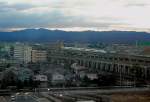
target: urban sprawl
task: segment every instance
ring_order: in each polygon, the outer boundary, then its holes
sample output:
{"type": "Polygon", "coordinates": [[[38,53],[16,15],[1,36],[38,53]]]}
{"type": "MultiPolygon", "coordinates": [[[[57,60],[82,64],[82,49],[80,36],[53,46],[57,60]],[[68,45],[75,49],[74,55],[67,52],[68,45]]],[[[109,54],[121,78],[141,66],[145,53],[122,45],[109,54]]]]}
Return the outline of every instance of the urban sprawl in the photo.
{"type": "Polygon", "coordinates": [[[55,43],[44,44],[34,43],[1,43],[0,46],[0,88],[5,89],[9,89],[13,88],[17,89],[26,88],[33,88],[56,87],[89,87],[110,86],[144,86],[150,84],[150,52],[149,54],[150,48],[147,46],[138,46],[138,44],[135,45],[117,44],[108,45],[104,44],[86,44],[70,43],[57,42],[55,43]]]}

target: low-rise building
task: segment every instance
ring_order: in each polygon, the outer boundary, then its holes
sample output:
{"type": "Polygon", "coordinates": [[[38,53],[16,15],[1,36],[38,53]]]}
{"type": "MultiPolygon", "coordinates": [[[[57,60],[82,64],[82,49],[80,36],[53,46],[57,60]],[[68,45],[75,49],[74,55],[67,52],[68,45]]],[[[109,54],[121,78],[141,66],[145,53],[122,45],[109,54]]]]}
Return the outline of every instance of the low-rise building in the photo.
{"type": "Polygon", "coordinates": [[[55,62],[63,62],[63,61],[73,65],[71,67],[76,70],[76,73],[80,72],[78,70],[82,69],[83,68],[79,66],[83,66],[92,72],[96,72],[99,74],[103,73],[106,74],[112,74],[118,77],[117,78],[121,77],[120,76],[127,79],[132,80],[134,76],[134,74],[133,70],[135,70],[139,72],[137,73],[141,73],[139,77],[144,80],[149,80],[150,76],[150,56],[148,55],[139,54],[135,53],[134,54],[132,53],[137,51],[136,50],[130,51],[128,49],[127,53],[123,53],[107,51],[103,49],[95,49],[83,48],[67,47],[63,47],[60,51],[52,50],[51,49],[51,53],[49,55],[49,59],[52,63],[55,62]],[[73,64],[74,63],[78,63],[77,64],[73,64]]]}
{"type": "Polygon", "coordinates": [[[52,74],[52,80],[51,81],[53,85],[59,84],[63,84],[65,81],[65,76],[59,73],[56,73],[52,74]]]}
{"type": "Polygon", "coordinates": [[[46,62],[47,60],[47,52],[43,50],[32,50],[32,57],[31,55],[32,62],[35,62],[33,63],[38,62],[46,62]]]}
{"type": "Polygon", "coordinates": [[[47,87],[48,83],[47,85],[48,79],[46,75],[36,75],[33,77],[33,81],[38,82],[39,82],[39,86],[37,87],[43,87],[41,88],[46,87],[47,87]]]}
{"type": "Polygon", "coordinates": [[[93,80],[98,79],[98,75],[95,73],[87,73],[86,76],[91,80],[93,80]]]}
{"type": "Polygon", "coordinates": [[[76,63],[73,63],[71,66],[71,67],[72,68],[77,75],[79,72],[83,72],[87,70],[88,69],[84,66],[81,66],[76,63]]]}

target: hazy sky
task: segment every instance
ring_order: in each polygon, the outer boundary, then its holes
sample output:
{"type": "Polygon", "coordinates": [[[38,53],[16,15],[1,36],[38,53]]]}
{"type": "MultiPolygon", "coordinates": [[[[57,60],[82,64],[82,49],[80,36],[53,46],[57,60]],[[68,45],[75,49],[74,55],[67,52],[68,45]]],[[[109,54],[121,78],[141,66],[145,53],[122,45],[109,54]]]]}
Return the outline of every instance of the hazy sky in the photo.
{"type": "Polygon", "coordinates": [[[138,30],[149,31],[150,29],[150,0],[0,0],[0,30],[9,30],[25,28],[57,28],[67,30],[89,30],[87,29],[94,30],[138,30]]]}

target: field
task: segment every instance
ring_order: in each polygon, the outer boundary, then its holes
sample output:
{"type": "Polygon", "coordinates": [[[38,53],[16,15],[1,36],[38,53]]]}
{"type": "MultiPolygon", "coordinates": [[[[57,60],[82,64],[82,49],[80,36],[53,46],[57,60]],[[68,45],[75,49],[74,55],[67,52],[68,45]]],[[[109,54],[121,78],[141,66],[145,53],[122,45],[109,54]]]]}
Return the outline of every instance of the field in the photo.
{"type": "Polygon", "coordinates": [[[144,92],[140,93],[120,93],[111,95],[112,102],[150,102],[150,92],[144,92]]]}

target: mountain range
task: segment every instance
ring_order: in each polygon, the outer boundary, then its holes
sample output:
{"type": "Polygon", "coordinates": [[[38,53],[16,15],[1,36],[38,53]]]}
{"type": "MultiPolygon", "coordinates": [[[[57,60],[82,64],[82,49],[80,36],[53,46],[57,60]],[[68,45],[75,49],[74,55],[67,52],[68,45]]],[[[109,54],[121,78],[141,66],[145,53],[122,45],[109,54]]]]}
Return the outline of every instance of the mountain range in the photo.
{"type": "Polygon", "coordinates": [[[135,41],[150,41],[150,34],[146,32],[142,32],[128,31],[93,31],[83,31],[79,32],[75,31],[70,31],[52,30],[44,29],[40,28],[42,29],[27,29],[18,31],[8,32],[0,32],[0,41],[3,42],[52,42],[57,41],[72,42],[85,42],[83,43],[92,42],[90,43],[96,42],[113,43],[135,43],[135,41]]]}

